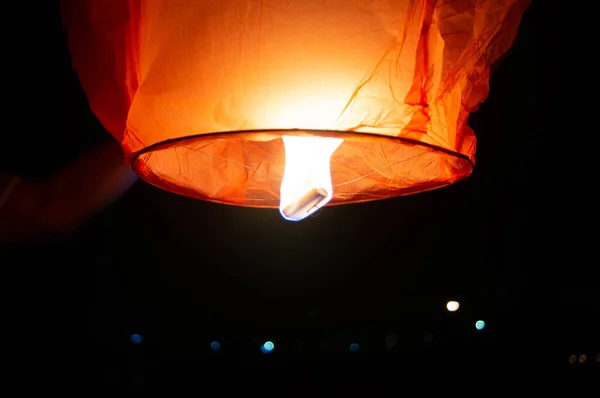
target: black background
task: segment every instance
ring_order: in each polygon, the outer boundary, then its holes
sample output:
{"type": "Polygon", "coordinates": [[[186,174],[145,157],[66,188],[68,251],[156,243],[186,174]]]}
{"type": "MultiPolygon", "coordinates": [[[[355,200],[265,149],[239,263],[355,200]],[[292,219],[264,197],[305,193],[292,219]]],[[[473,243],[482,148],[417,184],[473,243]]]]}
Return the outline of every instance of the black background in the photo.
{"type": "MultiPolygon", "coordinates": [[[[92,219],[64,244],[6,248],[1,260],[6,329],[13,336],[5,344],[5,358],[14,358],[15,375],[41,365],[43,374],[58,365],[80,370],[96,385],[127,385],[142,388],[186,369],[256,369],[298,366],[303,370],[351,364],[410,366],[417,362],[445,366],[451,357],[454,365],[503,359],[516,366],[568,365],[568,355],[587,353],[591,367],[598,352],[598,302],[594,295],[597,230],[591,197],[594,138],[594,68],[584,30],[592,25],[579,10],[576,21],[554,1],[535,1],[525,14],[514,46],[492,75],[490,96],[469,119],[478,136],[477,164],[472,177],[451,187],[397,199],[324,209],[318,216],[297,224],[283,221],[277,211],[239,208],[191,200],[139,182],[118,202],[92,219]],[[258,347],[269,338],[277,348],[268,356],[260,353],[258,347]],[[460,311],[451,314],[444,309],[449,298],[461,301],[460,311]],[[394,333],[398,344],[386,350],[385,337],[394,333]],[[213,339],[221,342],[221,352],[213,353],[208,346],[213,339]],[[142,335],[143,343],[136,346],[129,341],[133,332],[142,335]],[[478,332],[473,325],[478,318],[487,321],[486,329],[478,332]],[[356,355],[348,351],[351,341],[362,346],[356,355]]],[[[91,112],[71,66],[56,2],[42,2],[38,5],[8,3],[3,12],[3,128],[0,158],[4,170],[32,177],[46,177],[107,135],[91,112]]]]}

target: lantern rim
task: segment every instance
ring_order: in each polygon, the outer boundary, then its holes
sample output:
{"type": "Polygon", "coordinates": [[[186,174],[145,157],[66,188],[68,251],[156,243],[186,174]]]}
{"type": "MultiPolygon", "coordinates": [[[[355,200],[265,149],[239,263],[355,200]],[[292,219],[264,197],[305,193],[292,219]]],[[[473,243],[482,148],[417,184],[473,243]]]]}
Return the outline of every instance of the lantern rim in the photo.
{"type": "MultiPolygon", "coordinates": [[[[272,188],[273,198],[267,201],[248,199],[241,199],[231,196],[222,196],[208,195],[196,192],[192,189],[179,185],[177,181],[165,181],[163,172],[157,172],[147,165],[143,157],[154,152],[160,152],[179,147],[185,142],[204,142],[227,137],[244,137],[253,142],[260,143],[273,142],[278,139],[283,144],[281,137],[286,135],[305,136],[317,136],[327,138],[342,138],[355,143],[380,141],[402,146],[408,146],[422,149],[422,153],[437,157],[454,159],[459,165],[456,170],[451,172],[446,179],[438,179],[432,183],[416,185],[405,190],[392,190],[382,195],[372,195],[368,193],[361,195],[354,195],[348,199],[342,199],[345,194],[337,192],[327,206],[366,202],[414,194],[436,189],[453,184],[469,176],[474,168],[474,162],[467,155],[442,147],[409,138],[366,132],[319,129],[258,129],[256,130],[239,130],[190,135],[164,140],[150,145],[139,151],[128,156],[128,161],[135,172],[145,181],[162,189],[185,196],[216,203],[255,208],[277,208],[279,204],[279,191],[272,188]]],[[[334,181],[334,192],[336,186],[334,181]]]]}
{"type": "Polygon", "coordinates": [[[218,132],[195,134],[164,140],[152,144],[133,154],[129,158],[129,163],[133,167],[136,160],[143,154],[183,141],[194,139],[205,139],[216,138],[220,136],[244,134],[264,134],[272,136],[270,139],[278,139],[285,135],[293,135],[316,136],[331,138],[352,138],[362,140],[373,140],[378,138],[392,140],[396,140],[413,145],[421,146],[459,158],[468,162],[474,167],[474,162],[466,155],[449,149],[410,138],[367,132],[336,130],[318,129],[257,129],[253,130],[237,130],[218,132]]]}

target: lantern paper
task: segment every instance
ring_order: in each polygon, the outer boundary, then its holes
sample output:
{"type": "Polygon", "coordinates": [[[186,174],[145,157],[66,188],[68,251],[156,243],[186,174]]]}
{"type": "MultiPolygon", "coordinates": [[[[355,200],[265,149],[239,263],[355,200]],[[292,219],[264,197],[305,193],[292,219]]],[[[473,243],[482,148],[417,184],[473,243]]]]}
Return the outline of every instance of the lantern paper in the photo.
{"type": "Polygon", "coordinates": [[[528,0],[104,0],[64,0],[62,12],[74,66],[94,114],[121,145],[135,172],[148,182],[169,191],[199,199],[244,206],[278,208],[287,154],[283,136],[338,138],[330,149],[331,204],[352,203],[394,197],[446,186],[467,177],[473,170],[476,138],[466,123],[469,115],[488,94],[489,66],[510,48],[528,0]]]}

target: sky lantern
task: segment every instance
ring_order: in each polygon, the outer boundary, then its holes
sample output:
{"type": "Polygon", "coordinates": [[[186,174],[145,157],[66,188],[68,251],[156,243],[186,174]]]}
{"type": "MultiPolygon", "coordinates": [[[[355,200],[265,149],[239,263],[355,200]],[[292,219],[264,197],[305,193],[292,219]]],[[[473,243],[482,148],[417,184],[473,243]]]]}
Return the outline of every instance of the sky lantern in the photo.
{"type": "Polygon", "coordinates": [[[468,177],[473,170],[476,142],[474,132],[467,124],[468,115],[488,96],[489,66],[510,48],[528,0],[63,0],[62,12],[73,63],[91,108],[105,128],[118,140],[135,172],[146,182],[178,194],[224,204],[277,209],[286,220],[299,221],[326,205],[348,204],[396,197],[446,186],[468,177]]]}

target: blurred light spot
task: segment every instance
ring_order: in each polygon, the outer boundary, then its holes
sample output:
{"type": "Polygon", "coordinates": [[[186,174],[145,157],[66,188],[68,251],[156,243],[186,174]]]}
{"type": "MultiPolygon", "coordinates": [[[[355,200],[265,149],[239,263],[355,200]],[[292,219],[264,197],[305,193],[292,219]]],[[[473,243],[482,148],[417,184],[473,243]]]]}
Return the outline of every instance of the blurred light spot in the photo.
{"type": "Polygon", "coordinates": [[[211,349],[215,351],[218,351],[220,348],[220,343],[217,341],[213,341],[210,345],[211,349]]]}
{"type": "Polygon", "coordinates": [[[596,359],[597,362],[600,362],[600,354],[597,354],[596,359]]]}
{"type": "Polygon", "coordinates": [[[584,363],[586,361],[587,357],[585,354],[583,356],[582,354],[579,358],[579,362],[581,363],[584,363]]]}
{"type": "Polygon", "coordinates": [[[572,355],[569,357],[569,361],[572,365],[577,359],[576,355],[572,355]]]}
{"type": "Polygon", "coordinates": [[[478,320],[475,324],[475,326],[477,330],[481,330],[484,329],[485,325],[485,322],[482,320],[478,320]]]}
{"type": "Polygon", "coordinates": [[[432,342],[434,339],[434,335],[431,333],[426,333],[424,339],[427,342],[432,342]]]}
{"type": "Polygon", "coordinates": [[[397,343],[398,339],[398,336],[395,334],[388,334],[385,339],[386,349],[389,350],[393,348],[397,343]]]}
{"type": "Polygon", "coordinates": [[[270,353],[274,348],[274,344],[270,341],[266,341],[261,347],[261,352],[263,352],[265,354],[270,353]]]}
{"type": "Polygon", "coordinates": [[[446,305],[447,310],[451,312],[457,311],[459,309],[460,305],[457,301],[448,301],[446,305]]]}
{"type": "Polygon", "coordinates": [[[142,338],[141,335],[137,334],[132,334],[131,337],[131,342],[135,344],[140,344],[142,342],[142,338]]]}
{"type": "Polygon", "coordinates": [[[354,353],[358,351],[360,347],[359,346],[357,343],[352,343],[349,348],[351,352],[353,352],[354,353]]]}

